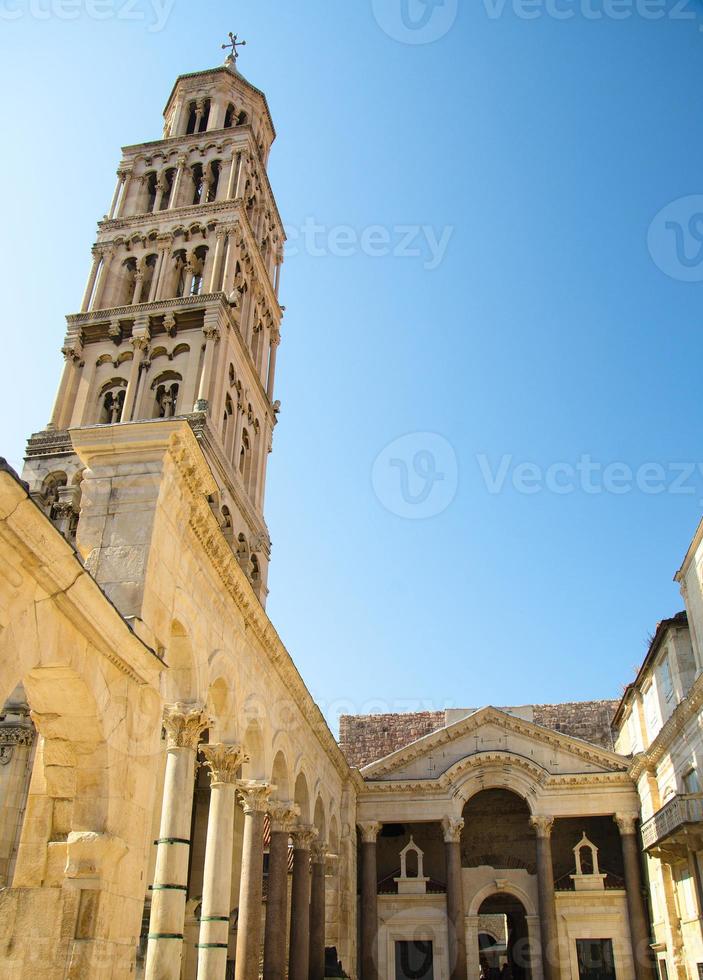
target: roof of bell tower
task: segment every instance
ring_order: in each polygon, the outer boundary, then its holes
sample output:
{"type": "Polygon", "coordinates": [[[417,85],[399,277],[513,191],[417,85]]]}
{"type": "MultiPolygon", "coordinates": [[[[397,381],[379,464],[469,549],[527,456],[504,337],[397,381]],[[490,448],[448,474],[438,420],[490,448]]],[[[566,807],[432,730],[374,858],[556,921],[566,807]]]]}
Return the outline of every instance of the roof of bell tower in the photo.
{"type": "Polygon", "coordinates": [[[213,79],[218,76],[237,83],[246,89],[251,94],[261,101],[268,122],[271,128],[273,141],[276,137],[276,131],[265,94],[250,82],[235,68],[229,65],[223,65],[218,67],[190,73],[185,73],[178,76],[174,84],[164,109],[164,116],[168,113],[181,83],[188,82],[195,79],[213,79]]]}

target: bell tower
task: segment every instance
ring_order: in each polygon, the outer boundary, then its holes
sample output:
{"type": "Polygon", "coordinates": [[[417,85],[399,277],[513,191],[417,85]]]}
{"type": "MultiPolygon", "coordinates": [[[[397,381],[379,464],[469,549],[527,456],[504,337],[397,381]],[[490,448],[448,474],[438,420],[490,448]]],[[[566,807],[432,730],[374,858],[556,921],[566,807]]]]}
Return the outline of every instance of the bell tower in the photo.
{"type": "Polygon", "coordinates": [[[274,401],[275,366],[282,316],[278,295],[285,234],[266,172],[275,131],[265,96],[238,72],[235,37],[223,67],[179,76],[167,101],[161,139],[124,147],[109,211],[99,223],[90,271],[79,312],[69,315],[63,349],[65,366],[48,426],[29,440],[24,475],[35,498],[70,539],[80,518],[81,463],[72,446],[71,431],[95,426],[124,426],[148,420],[183,418],[191,425],[217,483],[218,493],[210,504],[262,604],[265,600],[270,541],[263,514],[266,465],[279,404],[274,401]]]}

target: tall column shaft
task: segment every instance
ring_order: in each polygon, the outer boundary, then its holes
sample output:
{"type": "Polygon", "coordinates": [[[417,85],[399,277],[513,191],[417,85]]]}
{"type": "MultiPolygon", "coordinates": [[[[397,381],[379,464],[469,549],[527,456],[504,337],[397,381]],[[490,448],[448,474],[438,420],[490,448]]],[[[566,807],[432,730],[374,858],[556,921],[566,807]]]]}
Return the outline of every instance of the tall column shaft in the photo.
{"type": "Polygon", "coordinates": [[[361,980],[378,980],[378,898],[376,838],[381,825],[377,823],[360,824],[362,834],[361,853],[361,942],[360,958],[361,980]]]}
{"type": "Polygon", "coordinates": [[[449,967],[449,980],[467,980],[467,962],[464,907],[461,866],[461,846],[460,842],[464,821],[446,818],[443,822],[447,889],[447,912],[449,967]]]}
{"type": "Polygon", "coordinates": [[[324,980],[325,970],[326,905],[325,878],[326,844],[319,841],[312,845],[311,854],[312,867],[311,880],[310,921],[309,970],[309,980],[324,980]]]}
{"type": "Polygon", "coordinates": [[[552,818],[541,816],[532,817],[531,822],[537,833],[536,851],[537,855],[537,868],[543,972],[545,980],[560,980],[560,968],[553,867],[551,844],[552,818]]]}
{"type": "Polygon", "coordinates": [[[239,768],[246,757],[240,746],[217,744],[202,747],[202,751],[211,776],[211,789],[204,868],[203,893],[198,950],[198,980],[225,980],[229,932],[236,781],[239,768]]]}
{"type": "Polygon", "coordinates": [[[69,394],[75,380],[82,351],[82,346],[77,339],[72,346],[66,345],[62,350],[65,360],[64,368],[60,384],[54,402],[50,419],[47,425],[47,429],[56,429],[61,427],[66,420],[69,394]]]}
{"type": "Polygon", "coordinates": [[[293,834],[294,847],[289,958],[289,980],[308,980],[309,966],[310,906],[310,847],[317,833],[311,828],[306,827],[296,830],[293,834]]]}
{"type": "Polygon", "coordinates": [[[269,853],[268,886],[264,946],[264,959],[263,974],[264,980],[283,980],[286,970],[285,958],[288,903],[288,854],[290,833],[294,829],[299,810],[293,803],[273,803],[270,809],[271,833],[269,853]]]}
{"type": "Polygon", "coordinates": [[[196,753],[201,734],[208,725],[208,720],[199,706],[178,704],[167,707],[163,718],[168,740],[166,767],[159,839],[157,843],[156,869],[152,891],[152,899],[145,973],[146,980],[169,980],[180,975],[184,928],[191,821],[196,753]]]}
{"type": "Polygon", "coordinates": [[[239,790],[244,812],[244,826],[240,883],[235,975],[235,980],[258,980],[261,949],[261,911],[263,888],[263,838],[264,820],[268,798],[272,788],[268,783],[242,782],[239,790]]]}
{"type": "Polygon", "coordinates": [[[98,251],[94,251],[91,269],[86,286],[81,307],[81,312],[88,311],[95,287],[97,277],[101,262],[101,253],[98,251]]]}
{"type": "Polygon", "coordinates": [[[628,815],[616,815],[615,819],[620,832],[623,859],[625,883],[634,967],[637,980],[652,980],[654,974],[650,949],[650,931],[643,893],[639,848],[636,833],[636,817],[628,815]]]}
{"type": "Polygon", "coordinates": [[[203,331],[206,341],[202,372],[197,400],[194,411],[207,411],[209,404],[209,399],[214,361],[215,345],[219,337],[219,331],[216,323],[209,322],[206,314],[206,321],[203,331]]]}
{"type": "Polygon", "coordinates": [[[139,331],[136,324],[133,330],[132,344],[133,348],[133,355],[123,409],[122,420],[126,422],[132,419],[136,402],[141,366],[150,336],[147,322],[139,331]]]}

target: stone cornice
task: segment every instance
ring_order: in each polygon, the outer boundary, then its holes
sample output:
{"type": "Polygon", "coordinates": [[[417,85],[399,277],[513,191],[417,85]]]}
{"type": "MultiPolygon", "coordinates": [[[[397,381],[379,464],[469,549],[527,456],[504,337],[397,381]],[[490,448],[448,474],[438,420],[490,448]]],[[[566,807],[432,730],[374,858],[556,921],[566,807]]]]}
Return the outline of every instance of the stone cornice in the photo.
{"type": "Polygon", "coordinates": [[[437,777],[406,779],[365,779],[361,795],[367,796],[379,793],[411,794],[419,792],[429,796],[445,796],[453,794],[457,783],[466,775],[488,769],[522,771],[543,791],[548,792],[567,788],[604,786],[611,787],[622,786],[634,789],[631,778],[626,770],[614,772],[551,774],[532,760],[505,751],[493,750],[473,754],[462,759],[437,777]]]}
{"type": "Polygon", "coordinates": [[[695,680],[686,698],[678,704],[671,716],[660,730],[654,740],[646,750],[634,756],[629,769],[631,777],[636,780],[646,771],[653,771],[657,765],[670,749],[675,738],[685,728],[688,723],[698,715],[703,707],[703,672],[695,680]]]}
{"type": "Polygon", "coordinates": [[[627,760],[623,757],[516,717],[489,706],[481,709],[451,725],[433,732],[361,769],[363,779],[376,778],[403,767],[439,747],[470,734],[486,724],[494,724],[506,731],[533,739],[552,748],[566,751],[587,762],[609,769],[627,769],[627,760]]]}
{"type": "Polygon", "coordinates": [[[350,778],[350,769],[319,708],[313,699],[289,654],[264,610],[226,540],[205,498],[211,483],[201,483],[204,466],[210,479],[214,483],[191,429],[181,428],[171,436],[169,453],[192,495],[190,525],[224,587],[236,604],[245,622],[245,626],[256,638],[282,683],[317,739],[324,754],[328,758],[344,782],[350,778]]]}

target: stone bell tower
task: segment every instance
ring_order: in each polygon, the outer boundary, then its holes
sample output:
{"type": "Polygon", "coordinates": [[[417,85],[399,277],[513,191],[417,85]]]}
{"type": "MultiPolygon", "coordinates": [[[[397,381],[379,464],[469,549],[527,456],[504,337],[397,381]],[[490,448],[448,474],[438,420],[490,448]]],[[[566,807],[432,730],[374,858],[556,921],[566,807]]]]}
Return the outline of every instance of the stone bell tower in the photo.
{"type": "Polygon", "coordinates": [[[263,514],[266,468],[278,406],[274,399],[274,377],[282,314],[278,296],[285,233],[267,176],[267,162],[275,131],[265,96],[239,73],[234,52],[221,67],[178,77],[165,108],[163,133],[160,139],[124,147],[109,212],[99,223],[88,280],[79,312],[67,316],[68,329],[63,347],[65,366],[49,424],[29,440],[24,476],[34,496],[69,538],[75,535],[80,516],[83,465],[75,451],[76,432],[98,426],[125,427],[181,418],[188,422],[201,447],[219,490],[209,500],[223,531],[261,601],[265,602],[270,541],[263,514]]]}

